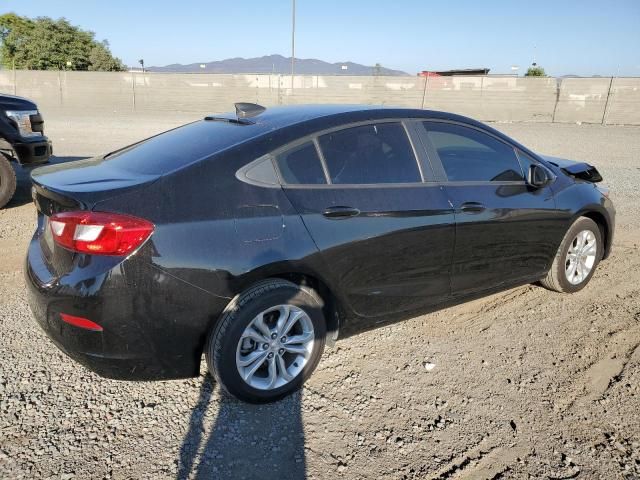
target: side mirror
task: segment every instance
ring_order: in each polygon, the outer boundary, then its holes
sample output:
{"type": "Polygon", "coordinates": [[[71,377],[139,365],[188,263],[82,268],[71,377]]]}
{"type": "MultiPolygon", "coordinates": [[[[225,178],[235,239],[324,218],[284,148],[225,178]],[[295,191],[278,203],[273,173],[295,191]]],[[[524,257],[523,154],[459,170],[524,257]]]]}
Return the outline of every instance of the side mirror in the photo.
{"type": "Polygon", "coordinates": [[[530,166],[527,176],[527,183],[532,186],[536,188],[541,188],[547,185],[551,182],[552,178],[547,170],[539,165],[535,164],[530,166]]]}

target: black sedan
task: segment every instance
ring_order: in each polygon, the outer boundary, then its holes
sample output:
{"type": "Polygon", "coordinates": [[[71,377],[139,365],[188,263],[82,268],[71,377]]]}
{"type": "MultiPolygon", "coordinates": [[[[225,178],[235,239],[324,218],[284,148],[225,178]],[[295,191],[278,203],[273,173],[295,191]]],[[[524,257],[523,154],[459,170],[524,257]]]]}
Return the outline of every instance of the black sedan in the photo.
{"type": "Polygon", "coordinates": [[[28,250],[26,272],[32,310],[38,323],[64,352],[97,373],[108,378],[148,380],[197,376],[203,352],[212,375],[230,394],[252,403],[276,400],[299,388],[317,366],[325,345],[347,334],[532,281],[560,292],[576,292],[588,283],[600,261],[609,255],[614,229],[614,208],[597,170],[588,164],[543,157],[484,124],[454,114],[419,110],[349,106],[264,107],[238,103],[234,114],[207,117],[101,157],[34,170],[33,195],[39,222],[28,250]]]}

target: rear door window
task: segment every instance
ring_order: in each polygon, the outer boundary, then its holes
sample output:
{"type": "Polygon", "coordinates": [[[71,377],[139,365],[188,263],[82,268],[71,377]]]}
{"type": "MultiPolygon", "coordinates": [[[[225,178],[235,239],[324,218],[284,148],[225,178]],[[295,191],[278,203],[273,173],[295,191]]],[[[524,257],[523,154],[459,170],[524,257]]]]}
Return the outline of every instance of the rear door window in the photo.
{"type": "Polygon", "coordinates": [[[497,139],[476,129],[460,125],[441,122],[424,122],[428,137],[437,152],[449,181],[523,181],[524,179],[521,168],[513,148],[497,139]]]}
{"type": "Polygon", "coordinates": [[[323,168],[314,143],[310,141],[277,155],[276,160],[283,181],[288,184],[326,184],[326,179],[323,168]]]}
{"type": "Polygon", "coordinates": [[[322,135],[318,139],[332,183],[337,184],[377,184],[400,183],[414,183],[422,181],[418,164],[406,132],[402,124],[398,122],[380,123],[353,127],[322,135]]]}

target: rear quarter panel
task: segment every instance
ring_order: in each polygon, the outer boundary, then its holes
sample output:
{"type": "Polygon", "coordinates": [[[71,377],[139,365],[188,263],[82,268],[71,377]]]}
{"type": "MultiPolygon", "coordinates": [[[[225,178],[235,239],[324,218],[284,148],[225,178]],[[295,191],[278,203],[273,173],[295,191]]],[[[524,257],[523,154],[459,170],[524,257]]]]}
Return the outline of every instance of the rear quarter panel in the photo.
{"type": "Polygon", "coordinates": [[[103,209],[136,215],[153,221],[156,229],[151,239],[155,253],[150,259],[154,266],[196,287],[221,297],[231,298],[259,279],[289,272],[307,273],[319,276],[320,260],[317,249],[298,214],[287,199],[280,186],[262,187],[239,181],[235,175],[236,171],[259,156],[262,152],[248,145],[227,152],[165,176],[138,194],[134,192],[97,204],[96,210],[103,209]]]}

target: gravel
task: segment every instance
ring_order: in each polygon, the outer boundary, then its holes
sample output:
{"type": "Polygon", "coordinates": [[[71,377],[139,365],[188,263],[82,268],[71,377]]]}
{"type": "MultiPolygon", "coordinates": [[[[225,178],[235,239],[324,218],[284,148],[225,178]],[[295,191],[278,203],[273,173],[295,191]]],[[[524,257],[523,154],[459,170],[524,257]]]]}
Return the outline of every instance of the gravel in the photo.
{"type": "MultiPolygon", "coordinates": [[[[54,347],[33,321],[27,305],[21,269],[26,243],[33,229],[35,214],[29,199],[28,179],[21,173],[19,195],[0,216],[0,478],[281,478],[640,478],[640,203],[640,128],[584,125],[496,124],[498,128],[543,153],[587,160],[599,166],[619,211],[613,256],[601,265],[588,288],[571,296],[555,294],[536,286],[526,286],[345,339],[326,352],[320,366],[301,393],[269,406],[244,405],[221,394],[203,370],[199,378],[171,382],[131,383],[101,379],[68,359],[54,347]]],[[[102,119],[96,126],[108,133],[97,139],[86,133],[76,133],[76,123],[52,117],[46,123],[60,160],[104,152],[187,119],[179,118],[121,124],[102,119]]]]}

